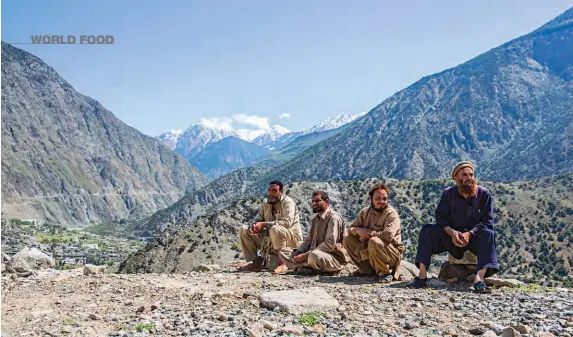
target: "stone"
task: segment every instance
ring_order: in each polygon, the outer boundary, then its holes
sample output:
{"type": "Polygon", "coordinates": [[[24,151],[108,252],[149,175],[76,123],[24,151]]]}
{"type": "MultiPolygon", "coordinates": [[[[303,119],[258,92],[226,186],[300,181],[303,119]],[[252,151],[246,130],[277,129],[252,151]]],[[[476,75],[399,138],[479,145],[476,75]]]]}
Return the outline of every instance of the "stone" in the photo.
{"type": "Polygon", "coordinates": [[[251,337],[263,337],[264,335],[264,327],[262,323],[257,322],[248,326],[247,330],[248,332],[248,336],[251,337]]]}
{"type": "Polygon", "coordinates": [[[159,302],[157,302],[153,303],[150,307],[150,310],[153,311],[159,308],[160,304],[159,302]]]}
{"type": "Polygon", "coordinates": [[[259,321],[263,324],[264,328],[270,331],[272,331],[276,329],[276,326],[272,323],[268,321],[264,320],[259,321]]]}
{"type": "Polygon", "coordinates": [[[531,333],[532,329],[528,326],[526,325],[520,324],[513,327],[513,328],[519,332],[524,334],[528,334],[531,333]]]}
{"type": "Polygon", "coordinates": [[[494,331],[490,330],[486,331],[483,335],[480,336],[485,337],[497,337],[497,335],[494,331]]]}
{"type": "Polygon", "coordinates": [[[444,289],[448,287],[448,285],[447,283],[436,278],[430,278],[432,279],[428,279],[427,285],[432,288],[437,289],[444,289]]]}
{"type": "Polygon", "coordinates": [[[486,278],[484,281],[488,286],[505,287],[515,288],[518,287],[525,285],[525,283],[521,281],[514,279],[493,278],[486,278]]]}
{"type": "Polygon", "coordinates": [[[208,272],[218,270],[220,269],[220,266],[216,264],[209,264],[211,265],[205,264],[201,264],[193,269],[193,271],[200,272],[208,272]]]}
{"type": "Polygon", "coordinates": [[[460,259],[458,259],[454,258],[450,253],[448,257],[448,262],[451,264],[472,265],[477,265],[477,258],[471,251],[467,250],[464,254],[464,256],[460,259]]]}
{"type": "MultiPolygon", "coordinates": [[[[31,269],[38,270],[38,269],[51,268],[55,265],[55,260],[51,257],[36,248],[32,248],[26,247],[21,250],[11,258],[10,265],[13,266],[17,271],[16,266],[21,264],[31,269]]],[[[25,269],[23,271],[27,271],[30,269],[25,269]]]]}
{"type": "Polygon", "coordinates": [[[417,277],[419,273],[419,270],[414,264],[407,261],[402,261],[398,269],[399,271],[399,280],[402,281],[410,281],[417,277]]]}
{"type": "Polygon", "coordinates": [[[478,328],[473,328],[469,330],[469,333],[473,335],[483,335],[487,330],[485,328],[481,327],[476,327],[478,328]]]}
{"type": "Polygon", "coordinates": [[[459,280],[466,280],[470,276],[475,273],[475,266],[462,264],[451,264],[448,262],[444,262],[441,267],[438,276],[439,280],[446,280],[456,278],[459,280]]]}
{"type": "Polygon", "coordinates": [[[326,312],[330,310],[337,309],[339,306],[339,302],[322,288],[308,288],[307,289],[289,290],[264,292],[259,297],[259,301],[262,307],[272,310],[277,308],[281,311],[285,311],[294,314],[302,314],[312,312],[326,312]]]}
{"type": "Polygon", "coordinates": [[[106,269],[106,266],[99,266],[88,264],[84,265],[83,274],[85,276],[93,275],[97,275],[105,273],[106,269]]]}
{"type": "Polygon", "coordinates": [[[312,331],[320,335],[325,333],[326,329],[323,324],[317,324],[313,326],[312,331]]]}
{"type": "Polygon", "coordinates": [[[458,332],[453,328],[451,327],[446,330],[446,334],[452,336],[452,337],[456,337],[458,336],[458,332]]]}
{"type": "Polygon", "coordinates": [[[521,335],[518,331],[510,327],[511,328],[505,328],[502,332],[502,337],[517,337],[521,335]]]}
{"type": "Polygon", "coordinates": [[[288,335],[291,334],[293,335],[300,336],[304,335],[304,328],[300,326],[296,326],[291,324],[289,324],[287,325],[281,329],[281,332],[288,335]]]}

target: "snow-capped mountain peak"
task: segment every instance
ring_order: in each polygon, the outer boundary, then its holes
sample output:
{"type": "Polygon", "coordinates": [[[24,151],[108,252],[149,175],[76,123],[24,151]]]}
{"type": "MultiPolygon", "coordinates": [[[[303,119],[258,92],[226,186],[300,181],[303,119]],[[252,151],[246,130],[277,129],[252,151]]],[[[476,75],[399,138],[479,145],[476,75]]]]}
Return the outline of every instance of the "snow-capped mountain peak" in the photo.
{"type": "Polygon", "coordinates": [[[156,137],[173,150],[179,153],[189,160],[197,155],[208,145],[214,143],[231,136],[262,146],[270,150],[275,150],[283,147],[287,145],[297,137],[315,132],[320,132],[335,129],[353,121],[358,118],[364,116],[367,112],[357,113],[342,112],[316,124],[306,130],[293,132],[281,125],[275,125],[269,128],[261,129],[233,129],[231,118],[202,118],[184,130],[176,129],[162,134],[156,137]]]}
{"type": "Polygon", "coordinates": [[[263,135],[267,132],[267,130],[259,129],[238,129],[233,131],[236,137],[249,142],[254,142],[254,140],[263,135]]]}
{"type": "Polygon", "coordinates": [[[356,113],[343,112],[334,116],[328,118],[303,131],[303,134],[307,134],[315,132],[325,131],[335,129],[351,122],[362,116],[366,115],[367,111],[366,112],[356,113]]]}
{"type": "Polygon", "coordinates": [[[290,130],[284,127],[279,125],[275,125],[270,128],[260,135],[253,140],[252,142],[258,145],[264,146],[269,144],[273,142],[285,134],[289,133],[291,131],[290,130]]]}
{"type": "Polygon", "coordinates": [[[177,143],[179,138],[183,132],[183,130],[179,129],[174,129],[167,132],[166,132],[156,137],[158,139],[165,144],[172,150],[174,149],[177,143]]]}
{"type": "Polygon", "coordinates": [[[191,125],[190,128],[194,126],[199,126],[213,130],[228,131],[226,132],[232,133],[233,129],[229,122],[225,119],[214,118],[212,119],[201,118],[197,123],[191,125]]]}

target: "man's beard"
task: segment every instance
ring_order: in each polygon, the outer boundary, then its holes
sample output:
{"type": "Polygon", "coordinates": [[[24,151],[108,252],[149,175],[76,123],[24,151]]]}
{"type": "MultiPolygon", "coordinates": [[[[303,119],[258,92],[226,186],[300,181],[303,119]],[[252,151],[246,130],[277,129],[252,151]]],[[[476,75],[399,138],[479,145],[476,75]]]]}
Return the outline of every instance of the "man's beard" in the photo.
{"type": "Polygon", "coordinates": [[[458,182],[458,189],[461,195],[462,194],[465,198],[470,197],[475,195],[477,190],[477,181],[474,179],[472,179],[471,184],[466,184],[458,182]]]}
{"type": "Polygon", "coordinates": [[[323,206],[316,206],[312,208],[314,214],[315,213],[320,213],[325,211],[327,209],[323,206]]]}
{"type": "Polygon", "coordinates": [[[268,203],[271,204],[276,204],[278,202],[278,198],[272,198],[268,197],[267,200],[268,203]]]}
{"type": "Polygon", "coordinates": [[[381,207],[379,208],[375,207],[374,203],[371,200],[371,208],[378,212],[382,211],[386,206],[381,207]]]}

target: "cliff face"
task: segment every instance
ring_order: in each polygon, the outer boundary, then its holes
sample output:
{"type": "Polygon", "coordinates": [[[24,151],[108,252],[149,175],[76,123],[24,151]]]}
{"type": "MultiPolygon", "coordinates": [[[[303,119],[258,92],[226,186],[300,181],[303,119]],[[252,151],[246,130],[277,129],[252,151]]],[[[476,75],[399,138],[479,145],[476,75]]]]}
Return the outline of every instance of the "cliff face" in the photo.
{"type": "Polygon", "coordinates": [[[83,224],[143,217],[168,206],[180,199],[186,191],[191,192],[206,183],[207,178],[180,156],[172,152],[153,137],[149,137],[122,122],[95,100],[79,93],[52,68],[36,57],[22,50],[2,42],[2,208],[4,218],[31,218],[47,220],[63,224],[83,224]]]}

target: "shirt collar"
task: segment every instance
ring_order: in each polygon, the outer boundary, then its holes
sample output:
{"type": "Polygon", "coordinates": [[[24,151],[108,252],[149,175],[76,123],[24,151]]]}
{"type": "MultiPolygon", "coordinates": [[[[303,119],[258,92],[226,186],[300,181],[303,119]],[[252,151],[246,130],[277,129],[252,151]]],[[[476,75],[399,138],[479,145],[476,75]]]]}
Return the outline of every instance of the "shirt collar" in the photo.
{"type": "Polygon", "coordinates": [[[329,206],[322,215],[316,215],[319,217],[323,220],[325,219],[328,214],[330,214],[331,210],[330,206],[329,206]]]}

